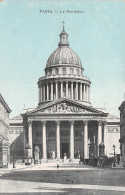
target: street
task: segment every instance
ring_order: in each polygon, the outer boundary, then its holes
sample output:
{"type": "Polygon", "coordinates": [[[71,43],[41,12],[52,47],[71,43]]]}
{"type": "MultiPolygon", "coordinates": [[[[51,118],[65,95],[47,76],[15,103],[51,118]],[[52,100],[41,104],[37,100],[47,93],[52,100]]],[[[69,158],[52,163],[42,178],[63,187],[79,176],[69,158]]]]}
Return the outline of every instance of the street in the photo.
{"type": "Polygon", "coordinates": [[[1,174],[0,180],[1,186],[1,191],[0,189],[1,194],[33,194],[37,195],[40,194],[59,194],[57,195],[63,194],[96,195],[125,195],[125,169],[100,169],[88,167],[84,165],[73,165],[71,166],[63,165],[57,170],[56,165],[52,165],[46,166],[38,165],[31,167],[30,166],[23,169],[16,170],[7,172],[8,173],[1,174]]]}

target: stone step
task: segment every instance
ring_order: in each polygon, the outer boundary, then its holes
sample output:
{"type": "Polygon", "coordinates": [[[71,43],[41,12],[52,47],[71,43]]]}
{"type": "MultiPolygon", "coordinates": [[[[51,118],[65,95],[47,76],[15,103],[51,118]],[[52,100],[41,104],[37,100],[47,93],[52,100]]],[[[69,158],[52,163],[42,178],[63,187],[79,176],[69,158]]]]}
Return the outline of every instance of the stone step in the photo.
{"type": "MultiPolygon", "coordinates": [[[[68,159],[64,162],[64,161],[65,160],[61,159],[58,161],[63,162],[66,164],[66,163],[69,164],[69,163],[72,164],[72,163],[75,164],[79,164],[79,159],[73,159],[73,161],[70,161],[70,159],[68,159]]],[[[56,163],[57,161],[57,159],[47,159],[47,163],[56,163]]]]}

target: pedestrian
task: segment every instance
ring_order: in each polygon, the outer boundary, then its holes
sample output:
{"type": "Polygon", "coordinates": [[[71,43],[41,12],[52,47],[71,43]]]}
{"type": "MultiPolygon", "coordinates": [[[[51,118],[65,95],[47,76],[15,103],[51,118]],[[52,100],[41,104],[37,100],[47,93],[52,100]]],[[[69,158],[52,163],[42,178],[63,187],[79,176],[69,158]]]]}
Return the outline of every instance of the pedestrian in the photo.
{"type": "Polygon", "coordinates": [[[57,169],[59,169],[59,161],[58,159],[56,163],[57,165],[57,169]]]}

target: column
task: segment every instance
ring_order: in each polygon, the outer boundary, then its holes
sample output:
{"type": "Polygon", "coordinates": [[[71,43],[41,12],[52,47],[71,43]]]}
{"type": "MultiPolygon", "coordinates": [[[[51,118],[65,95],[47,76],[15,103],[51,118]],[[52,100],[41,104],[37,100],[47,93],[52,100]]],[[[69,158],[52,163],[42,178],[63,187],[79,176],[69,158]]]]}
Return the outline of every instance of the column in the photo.
{"type": "Polygon", "coordinates": [[[43,86],[43,101],[45,101],[45,83],[43,86]]]}
{"type": "Polygon", "coordinates": [[[73,99],[73,82],[71,82],[71,99],[73,99]]]}
{"type": "Polygon", "coordinates": [[[99,144],[102,143],[102,121],[98,121],[98,146],[97,144],[98,148],[98,156],[99,154],[99,144]]]}
{"type": "Polygon", "coordinates": [[[43,100],[43,88],[41,84],[41,103],[43,100]]]}
{"type": "Polygon", "coordinates": [[[103,138],[104,136],[104,141],[103,142],[105,146],[105,154],[106,156],[108,151],[106,150],[108,150],[107,145],[108,147],[107,140],[107,131],[106,127],[107,121],[103,121],[103,125],[104,131],[103,130],[104,134],[103,138]]]}
{"type": "Polygon", "coordinates": [[[80,83],[80,100],[82,100],[82,83],[80,83]]]}
{"type": "Polygon", "coordinates": [[[88,149],[88,121],[83,121],[84,123],[84,158],[87,159],[89,158],[88,149]]]}
{"type": "Polygon", "coordinates": [[[63,96],[63,82],[61,82],[61,99],[63,96]]]}
{"type": "Polygon", "coordinates": [[[60,159],[60,121],[56,121],[57,128],[56,131],[56,136],[57,150],[57,159],[60,159]]]}
{"type": "Polygon", "coordinates": [[[23,121],[23,126],[24,138],[24,148],[25,150],[25,146],[28,141],[27,138],[28,140],[27,133],[27,122],[25,121],[23,121]]]}
{"type": "Polygon", "coordinates": [[[55,83],[56,87],[56,99],[58,99],[58,82],[55,83]]]}
{"type": "Polygon", "coordinates": [[[51,84],[51,100],[53,100],[53,81],[51,84]]]}
{"type": "Polygon", "coordinates": [[[86,100],[88,103],[88,85],[86,85],[86,100]]]}
{"type": "Polygon", "coordinates": [[[84,98],[83,96],[84,101],[86,101],[86,95],[85,84],[84,83],[84,88],[83,92],[84,90],[83,94],[84,98]]]}
{"type": "Polygon", "coordinates": [[[90,86],[88,86],[88,100],[90,103],[90,86]]]}
{"type": "Polygon", "coordinates": [[[39,91],[38,89],[39,93],[38,95],[39,99],[39,104],[41,101],[41,87],[39,85],[39,91]]]}
{"type": "Polygon", "coordinates": [[[33,157],[33,152],[32,139],[32,121],[28,121],[28,142],[31,148],[31,151],[30,156],[33,157]]]}
{"type": "Polygon", "coordinates": [[[82,82],[82,100],[84,100],[84,84],[82,82]]]}
{"type": "Polygon", "coordinates": [[[68,80],[66,83],[66,96],[68,99],[68,80]]]}
{"type": "Polygon", "coordinates": [[[47,82],[47,102],[49,99],[49,87],[47,82]]]}
{"type": "Polygon", "coordinates": [[[75,99],[78,100],[78,82],[76,82],[76,89],[75,93],[76,95],[75,99]]]}
{"type": "Polygon", "coordinates": [[[46,139],[46,121],[42,121],[42,128],[43,142],[43,158],[44,160],[47,159],[47,152],[46,139]]]}
{"type": "Polygon", "coordinates": [[[73,160],[74,158],[74,121],[71,121],[70,134],[70,159],[73,160]]]}

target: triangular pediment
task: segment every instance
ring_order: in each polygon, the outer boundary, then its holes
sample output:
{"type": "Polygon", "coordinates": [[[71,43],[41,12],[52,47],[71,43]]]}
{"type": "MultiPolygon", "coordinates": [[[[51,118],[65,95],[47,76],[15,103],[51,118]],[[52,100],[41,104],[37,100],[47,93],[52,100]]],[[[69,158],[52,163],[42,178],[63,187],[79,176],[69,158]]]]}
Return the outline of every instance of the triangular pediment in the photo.
{"type": "Polygon", "coordinates": [[[72,100],[70,100],[66,98],[62,98],[60,99],[55,101],[42,106],[39,108],[28,113],[27,114],[39,115],[40,114],[64,114],[62,113],[67,114],[65,113],[74,114],[107,114],[101,111],[97,110],[90,106],[86,106],[82,104],[72,100]]]}

